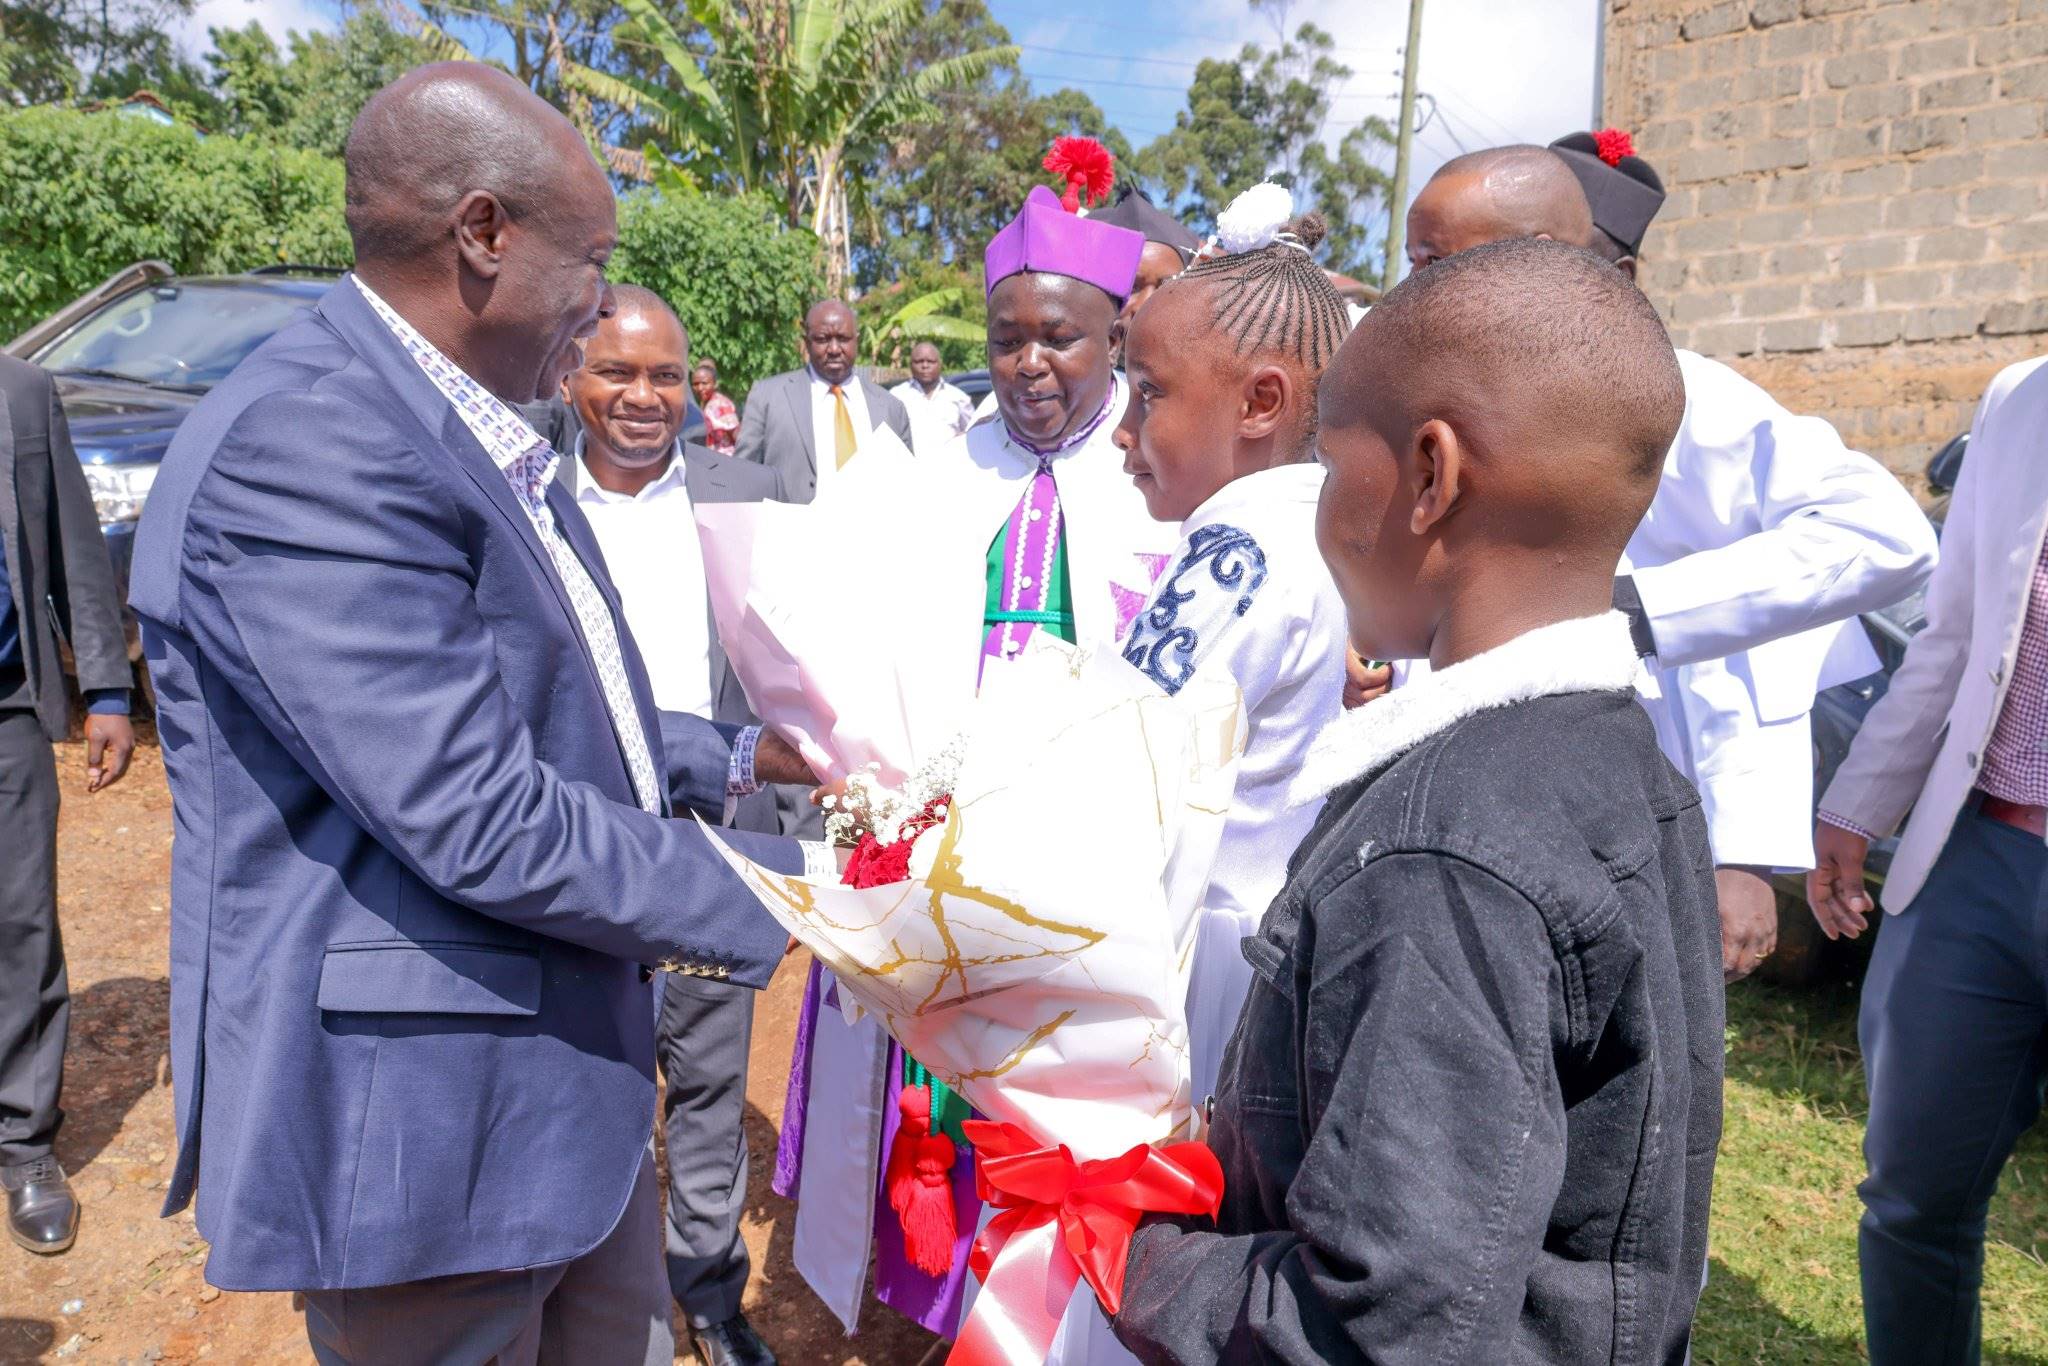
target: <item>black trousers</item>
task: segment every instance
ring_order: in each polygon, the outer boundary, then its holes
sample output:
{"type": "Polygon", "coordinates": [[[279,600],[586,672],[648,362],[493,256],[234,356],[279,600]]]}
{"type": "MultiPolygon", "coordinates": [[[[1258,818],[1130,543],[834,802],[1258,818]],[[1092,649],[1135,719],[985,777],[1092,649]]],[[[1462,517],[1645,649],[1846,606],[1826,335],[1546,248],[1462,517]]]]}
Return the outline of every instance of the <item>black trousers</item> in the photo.
{"type": "Polygon", "coordinates": [[[755,992],[726,982],[665,973],[657,1045],[666,1082],[662,1116],[669,1181],[666,1226],[666,1260],[671,1292],[694,1326],[707,1327],[738,1314],[751,1265],[739,1226],[747,1192],[748,1154],[744,1124],[749,1051],[755,992]]]}
{"type": "Polygon", "coordinates": [[[59,797],[53,750],[33,712],[0,710],[0,1166],[16,1166],[51,1152],[62,1115],[59,1102],[68,1025],[69,997],[56,905],[56,837],[59,797]]]}

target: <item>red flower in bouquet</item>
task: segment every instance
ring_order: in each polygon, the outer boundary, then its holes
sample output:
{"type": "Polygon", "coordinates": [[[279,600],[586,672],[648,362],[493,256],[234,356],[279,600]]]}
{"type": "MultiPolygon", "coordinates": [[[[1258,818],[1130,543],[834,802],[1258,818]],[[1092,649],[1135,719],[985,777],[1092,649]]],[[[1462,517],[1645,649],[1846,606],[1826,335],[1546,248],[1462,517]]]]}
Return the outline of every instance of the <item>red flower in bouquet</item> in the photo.
{"type": "Polygon", "coordinates": [[[898,839],[885,843],[871,832],[862,834],[842,875],[842,884],[856,888],[885,886],[908,880],[910,855],[916,839],[926,831],[942,824],[951,797],[942,795],[932,799],[915,815],[904,821],[898,839]]]}

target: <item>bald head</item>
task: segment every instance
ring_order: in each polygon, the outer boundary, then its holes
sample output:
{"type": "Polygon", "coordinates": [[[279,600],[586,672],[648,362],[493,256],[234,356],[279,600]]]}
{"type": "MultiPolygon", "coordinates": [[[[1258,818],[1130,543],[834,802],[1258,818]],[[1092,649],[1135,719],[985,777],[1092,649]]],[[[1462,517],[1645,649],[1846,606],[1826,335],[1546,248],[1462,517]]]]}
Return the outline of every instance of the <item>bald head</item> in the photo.
{"type": "Polygon", "coordinates": [[[581,137],[564,117],[508,74],[478,63],[440,63],[413,69],[370,98],[353,124],[346,151],[346,211],[359,279],[462,369],[507,402],[524,403],[550,394],[579,363],[578,344],[610,309],[604,268],[616,243],[616,213],[610,185],[581,137]]]}
{"type": "Polygon", "coordinates": [[[1591,212],[1580,182],[1563,159],[1547,148],[1521,144],[1466,154],[1443,165],[1413,202],[1407,220],[1408,253],[1415,269],[1484,243],[1524,237],[1544,237],[1586,248],[1595,236],[1591,212]]]}
{"type": "Polygon", "coordinates": [[[663,322],[674,325],[679,334],[686,332],[679,317],[663,297],[653,290],[641,285],[625,283],[612,286],[614,316],[619,318],[632,317],[651,322],[663,322]]]}
{"type": "Polygon", "coordinates": [[[806,354],[811,367],[820,378],[833,385],[843,385],[851,381],[858,355],[858,321],[854,308],[840,299],[827,299],[815,303],[805,315],[803,330],[806,354]]]}
{"type": "Polygon", "coordinates": [[[445,62],[415,68],[372,96],[353,123],[346,147],[346,217],[358,261],[411,261],[451,242],[458,205],[473,192],[490,193],[514,221],[552,210],[562,197],[610,196],[609,186],[587,145],[565,117],[512,76],[480,62],[445,62]]]}

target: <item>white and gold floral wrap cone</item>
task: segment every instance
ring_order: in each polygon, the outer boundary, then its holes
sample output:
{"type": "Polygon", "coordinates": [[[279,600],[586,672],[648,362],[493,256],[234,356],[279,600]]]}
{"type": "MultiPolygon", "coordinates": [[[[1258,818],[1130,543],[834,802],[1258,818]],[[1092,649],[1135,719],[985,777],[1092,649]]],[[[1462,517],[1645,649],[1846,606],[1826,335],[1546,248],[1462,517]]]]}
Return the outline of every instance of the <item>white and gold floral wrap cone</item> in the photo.
{"type": "Polygon", "coordinates": [[[1199,678],[1171,698],[1116,656],[1080,653],[1040,635],[1018,663],[992,673],[967,713],[962,763],[946,822],[918,839],[908,882],[868,890],[821,884],[763,869],[706,834],[770,911],[907,1050],[990,1119],[1018,1124],[1046,1143],[1067,1143],[1084,1160],[1191,1135],[1184,999],[1192,931],[1230,799],[1245,732],[1241,697],[1229,681],[1199,678]]]}

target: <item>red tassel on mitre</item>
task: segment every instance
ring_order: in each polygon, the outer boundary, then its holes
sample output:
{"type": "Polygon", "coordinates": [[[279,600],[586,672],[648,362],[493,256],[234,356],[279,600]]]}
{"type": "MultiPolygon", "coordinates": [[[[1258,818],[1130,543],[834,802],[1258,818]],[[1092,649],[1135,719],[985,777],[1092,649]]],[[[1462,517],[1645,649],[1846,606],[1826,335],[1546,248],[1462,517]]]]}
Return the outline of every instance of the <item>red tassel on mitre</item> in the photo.
{"type": "Polygon", "coordinates": [[[1622,158],[1635,155],[1632,137],[1627,131],[1613,128],[1603,128],[1594,134],[1597,155],[1609,166],[1617,166],[1622,158]]]}
{"type": "Polygon", "coordinates": [[[906,1259],[919,1270],[935,1278],[946,1276],[951,1267],[957,1241],[957,1217],[952,1199],[951,1175],[956,1149],[950,1137],[930,1130],[931,1095],[927,1086],[904,1086],[897,1099],[902,1121],[892,1145],[886,1169],[885,1191],[903,1232],[906,1259]]]}
{"type": "Polygon", "coordinates": [[[1070,213],[1078,211],[1084,199],[1089,208],[1107,198],[1114,183],[1115,172],[1113,155],[1101,143],[1092,138],[1077,136],[1063,136],[1055,139],[1042,164],[1047,172],[1064,177],[1066,184],[1061,203],[1070,213]]]}

